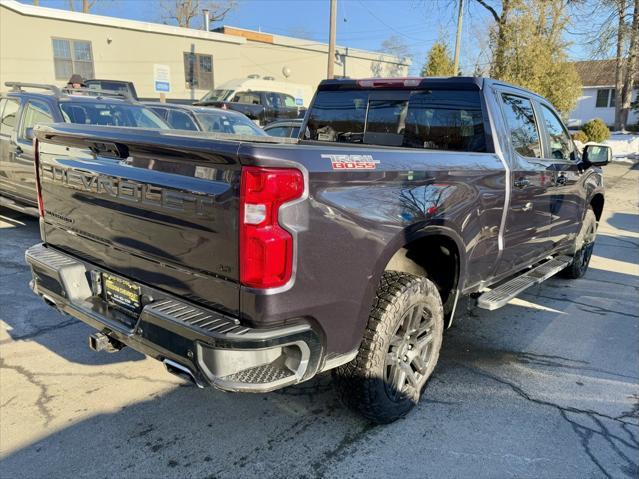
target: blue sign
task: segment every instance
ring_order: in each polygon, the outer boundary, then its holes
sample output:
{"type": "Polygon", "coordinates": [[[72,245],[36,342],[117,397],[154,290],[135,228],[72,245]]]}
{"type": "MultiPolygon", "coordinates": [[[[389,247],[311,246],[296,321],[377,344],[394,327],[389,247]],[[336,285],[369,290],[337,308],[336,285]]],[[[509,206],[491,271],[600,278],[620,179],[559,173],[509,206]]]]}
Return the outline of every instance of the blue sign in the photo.
{"type": "Polygon", "coordinates": [[[168,82],[159,81],[155,81],[155,91],[160,92],[170,92],[170,83],[168,82]]]}

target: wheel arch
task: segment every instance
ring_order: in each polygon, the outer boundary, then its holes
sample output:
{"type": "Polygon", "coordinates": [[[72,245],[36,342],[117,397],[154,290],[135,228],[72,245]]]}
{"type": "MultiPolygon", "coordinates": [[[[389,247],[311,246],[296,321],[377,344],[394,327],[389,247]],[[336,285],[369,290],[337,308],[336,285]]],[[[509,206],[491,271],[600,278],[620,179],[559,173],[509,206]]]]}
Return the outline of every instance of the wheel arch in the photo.
{"type": "MultiPolygon", "coordinates": [[[[445,305],[445,314],[449,313],[454,303],[456,293],[462,290],[464,277],[466,269],[466,247],[461,237],[454,229],[439,225],[429,225],[414,231],[405,230],[395,236],[389,243],[377,260],[363,299],[359,317],[359,327],[363,330],[367,322],[372,302],[382,276],[391,266],[403,272],[418,273],[428,269],[405,253],[413,247],[429,245],[444,245],[450,247],[455,266],[454,276],[450,285],[445,305]]],[[[436,279],[430,278],[439,288],[443,285],[438,284],[436,279]]]]}

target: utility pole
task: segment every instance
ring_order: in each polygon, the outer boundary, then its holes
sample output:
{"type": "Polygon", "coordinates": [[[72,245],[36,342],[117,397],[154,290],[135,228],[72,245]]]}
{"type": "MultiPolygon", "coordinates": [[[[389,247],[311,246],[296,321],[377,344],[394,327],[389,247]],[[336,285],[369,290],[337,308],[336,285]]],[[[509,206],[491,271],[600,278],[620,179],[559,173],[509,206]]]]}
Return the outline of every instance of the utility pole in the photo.
{"type": "Polygon", "coordinates": [[[464,0],[459,0],[459,9],[457,25],[456,40],[455,44],[454,57],[454,76],[457,76],[459,72],[459,58],[460,54],[462,25],[463,20],[464,0]]]}
{"type": "Polygon", "coordinates": [[[327,69],[327,79],[334,79],[335,48],[336,38],[336,27],[337,5],[337,0],[330,0],[330,15],[329,38],[328,60],[327,69]]]}

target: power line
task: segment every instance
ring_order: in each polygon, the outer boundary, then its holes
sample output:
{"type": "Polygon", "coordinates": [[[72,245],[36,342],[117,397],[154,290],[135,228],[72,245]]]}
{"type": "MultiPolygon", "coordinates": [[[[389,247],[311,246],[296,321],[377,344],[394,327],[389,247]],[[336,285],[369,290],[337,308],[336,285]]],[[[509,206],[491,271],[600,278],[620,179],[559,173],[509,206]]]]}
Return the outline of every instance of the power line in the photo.
{"type": "Polygon", "coordinates": [[[369,9],[362,1],[363,0],[358,0],[358,3],[372,16],[385,26],[396,33],[410,40],[417,41],[417,42],[426,43],[422,41],[422,39],[414,37],[407,35],[401,31],[390,25],[383,20],[369,9]]]}

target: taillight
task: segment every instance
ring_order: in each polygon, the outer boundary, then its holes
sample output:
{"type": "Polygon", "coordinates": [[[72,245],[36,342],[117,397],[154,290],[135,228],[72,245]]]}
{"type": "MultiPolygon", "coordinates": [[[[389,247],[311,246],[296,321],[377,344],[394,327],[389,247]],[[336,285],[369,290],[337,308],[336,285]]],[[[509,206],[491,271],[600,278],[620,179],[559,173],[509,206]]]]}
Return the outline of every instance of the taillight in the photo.
{"type": "Polygon", "coordinates": [[[39,159],[38,142],[37,138],[34,138],[32,143],[33,147],[34,157],[35,179],[36,187],[36,191],[38,207],[39,215],[42,219],[44,216],[44,209],[41,188],[39,167],[40,167],[39,159]]]}
{"type": "Polygon", "coordinates": [[[241,175],[240,198],[240,281],[243,285],[258,288],[271,288],[285,285],[292,276],[294,243],[291,233],[280,226],[278,219],[279,210],[282,205],[301,197],[304,191],[304,180],[301,171],[294,169],[251,167],[243,167],[241,175]]]}

